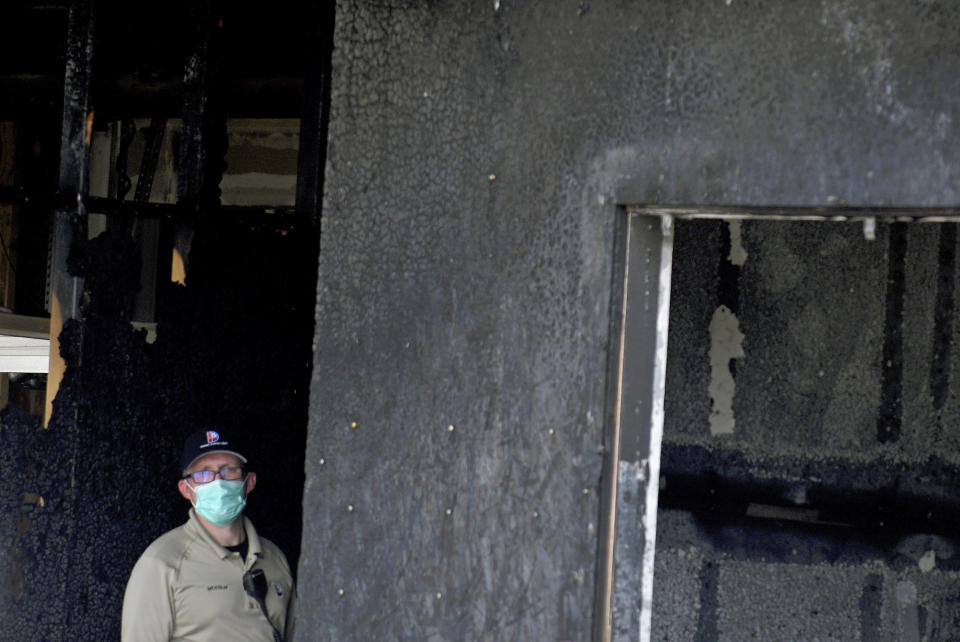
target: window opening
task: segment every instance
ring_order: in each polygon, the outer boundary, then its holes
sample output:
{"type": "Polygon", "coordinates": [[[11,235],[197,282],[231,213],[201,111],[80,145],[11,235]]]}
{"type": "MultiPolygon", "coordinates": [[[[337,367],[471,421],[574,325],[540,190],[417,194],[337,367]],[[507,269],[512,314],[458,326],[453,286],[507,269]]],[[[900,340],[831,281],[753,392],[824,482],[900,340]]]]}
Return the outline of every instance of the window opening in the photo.
{"type": "MultiPolygon", "coordinates": [[[[881,274],[872,275],[882,301],[879,323],[887,329],[888,336],[873,339],[880,366],[876,374],[878,404],[870,435],[882,449],[897,445],[899,427],[890,421],[903,410],[885,404],[901,398],[904,351],[903,337],[889,331],[910,311],[904,307],[903,263],[907,233],[937,236],[937,230],[949,230],[941,236],[939,265],[949,273],[938,277],[939,289],[929,325],[936,321],[940,345],[949,340],[942,329],[952,297],[956,262],[949,260],[956,237],[954,223],[960,221],[957,208],[803,208],[640,206],[621,209],[626,222],[619,250],[622,290],[613,308],[619,319],[620,352],[611,369],[618,383],[613,398],[613,433],[608,435],[605,504],[607,513],[601,546],[603,594],[598,639],[650,639],[657,593],[653,571],[657,524],[657,505],[666,495],[673,503],[682,488],[659,488],[662,471],[657,470],[664,446],[662,431],[667,390],[661,378],[667,369],[667,320],[660,316],[670,306],[675,227],[699,220],[724,220],[727,239],[723,251],[729,274],[712,265],[710,278],[740,282],[740,270],[754,270],[739,235],[745,227],[761,221],[779,221],[768,225],[794,225],[829,222],[858,225],[856,233],[845,232],[842,243],[861,243],[883,257],[881,274]],[[911,225],[907,223],[947,223],[941,226],[911,225]]],[[[705,440],[736,440],[736,390],[729,383],[747,376],[739,365],[745,348],[737,322],[738,292],[727,302],[721,290],[711,318],[702,319],[700,333],[726,337],[698,353],[708,379],[721,380],[709,397],[707,384],[699,394],[707,399],[707,409],[699,424],[705,440]],[[711,350],[717,363],[709,363],[711,350]]],[[[788,501],[770,501],[762,492],[742,507],[744,518],[776,520],[828,528],[853,526],[837,516],[843,507],[838,498],[824,510],[809,504],[813,491],[801,484],[787,492],[788,501]]],[[[928,365],[934,405],[942,408],[948,396],[944,391],[944,350],[936,351],[928,365]]],[[[935,520],[924,523],[930,529],[953,529],[955,524],[935,520]]],[[[862,465],[856,484],[878,473],[862,465]]],[[[671,444],[668,454],[683,459],[680,453],[671,444]]],[[[853,281],[865,278],[861,272],[847,275],[853,281]]],[[[950,487],[943,479],[942,495],[949,495],[950,487]]],[[[896,482],[896,474],[887,470],[890,483],[896,482]]],[[[757,293],[750,293],[751,305],[757,302],[757,293]]],[[[797,278],[785,272],[780,279],[797,278]]],[[[753,388],[763,390],[762,381],[753,388]]],[[[685,287],[674,280],[674,287],[685,287]]]]}

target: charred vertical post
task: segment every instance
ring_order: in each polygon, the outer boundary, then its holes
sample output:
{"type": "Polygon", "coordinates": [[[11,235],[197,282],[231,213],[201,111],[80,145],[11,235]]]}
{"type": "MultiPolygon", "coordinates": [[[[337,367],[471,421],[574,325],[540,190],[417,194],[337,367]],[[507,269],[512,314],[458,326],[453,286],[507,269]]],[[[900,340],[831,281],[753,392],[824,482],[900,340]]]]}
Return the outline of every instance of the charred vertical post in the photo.
{"type": "Polygon", "coordinates": [[[296,210],[299,217],[312,222],[315,228],[319,229],[325,160],[330,97],[330,73],[334,16],[334,3],[327,0],[314,0],[309,11],[311,23],[316,26],[309,34],[310,42],[314,43],[309,72],[305,80],[303,109],[300,122],[296,198],[296,210]]]}
{"type": "Polygon", "coordinates": [[[47,384],[44,425],[48,425],[52,412],[52,405],[65,371],[65,364],[61,354],[60,335],[64,322],[77,317],[82,287],[81,279],[71,274],[67,262],[76,241],[85,238],[86,219],[84,202],[88,189],[88,168],[93,119],[93,114],[90,89],[93,66],[95,23],[95,0],[73,0],[70,5],[68,22],[59,180],[59,191],[69,198],[70,206],[57,209],[52,234],[51,286],[50,309],[50,360],[47,384]]]}
{"type": "MultiPolygon", "coordinates": [[[[179,149],[178,204],[195,207],[200,212],[208,212],[220,205],[219,185],[224,169],[223,158],[227,143],[225,119],[220,101],[222,92],[217,89],[219,68],[220,32],[223,27],[222,13],[216,1],[202,2],[193,12],[195,45],[186,63],[184,75],[184,94],[182,110],[182,126],[179,149]]],[[[194,231],[189,224],[180,224],[174,233],[173,280],[182,280],[186,275],[188,254],[194,231]]]]}
{"type": "MultiPolygon", "coordinates": [[[[53,402],[66,372],[66,365],[62,353],[71,355],[71,367],[78,367],[82,361],[82,323],[76,332],[62,332],[67,322],[78,317],[83,284],[81,279],[70,271],[71,262],[86,238],[86,215],[84,202],[88,189],[88,168],[93,119],[91,88],[95,34],[95,0],[73,0],[70,4],[68,22],[60,158],[59,189],[68,205],[59,205],[55,215],[52,234],[50,309],[50,347],[44,425],[56,424],[55,430],[62,447],[63,466],[73,473],[76,469],[80,444],[80,414],[75,404],[59,407],[55,423],[52,417],[53,402]]],[[[44,624],[45,636],[51,639],[71,638],[71,605],[77,599],[70,594],[76,566],[72,547],[78,516],[77,488],[72,484],[64,491],[58,506],[58,517],[64,526],[60,533],[63,545],[54,544],[49,551],[57,556],[48,594],[52,603],[58,604],[57,615],[44,624]]]]}
{"type": "Polygon", "coordinates": [[[936,304],[934,310],[934,340],[930,368],[929,382],[934,409],[938,415],[937,419],[938,425],[942,425],[941,415],[949,395],[952,345],[955,309],[955,289],[957,258],[957,223],[944,223],[939,226],[938,270],[936,293],[936,304]]]}
{"type": "MultiPolygon", "coordinates": [[[[159,242],[161,222],[157,220],[142,220],[133,226],[135,237],[141,248],[140,287],[135,299],[132,320],[142,322],[151,322],[155,320],[156,295],[159,260],[159,242]]],[[[138,204],[149,201],[166,127],[167,119],[162,117],[152,119],[149,127],[146,132],[146,143],[141,163],[134,199],[138,204]]],[[[169,266],[164,265],[168,271],[169,266]]]]}
{"type": "Polygon", "coordinates": [[[884,332],[881,393],[881,403],[877,418],[877,438],[880,443],[896,442],[901,436],[903,420],[903,379],[904,357],[903,320],[905,301],[905,266],[907,246],[907,231],[906,224],[902,222],[891,223],[890,232],[886,288],[886,310],[884,332]]]}

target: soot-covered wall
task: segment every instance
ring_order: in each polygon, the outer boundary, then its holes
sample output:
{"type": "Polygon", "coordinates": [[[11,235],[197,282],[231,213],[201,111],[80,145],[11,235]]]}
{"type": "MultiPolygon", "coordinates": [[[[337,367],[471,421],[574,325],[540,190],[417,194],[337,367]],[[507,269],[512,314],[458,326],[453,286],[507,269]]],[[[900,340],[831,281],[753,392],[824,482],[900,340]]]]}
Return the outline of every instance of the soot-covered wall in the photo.
{"type": "Polygon", "coordinates": [[[188,506],[175,490],[183,438],[193,430],[216,425],[242,435],[249,445],[251,464],[260,476],[247,510],[260,531],[296,560],[300,542],[300,498],[313,321],[316,238],[312,226],[278,227],[272,223],[242,223],[209,217],[196,226],[186,286],[168,284],[158,292],[157,341],[147,344],[145,331],[134,331],[129,321],[139,278],[139,254],[127,230],[115,220],[113,229],[87,242],[75,242],[72,271],[85,279],[81,318],[65,325],[66,369],[48,429],[9,406],[0,415],[0,463],[3,513],[0,564],[4,588],[0,602],[1,640],[103,640],[119,638],[120,610],[125,582],[137,557],[152,539],[185,521],[188,506]]]}
{"type": "MultiPolygon", "coordinates": [[[[673,2],[396,2],[338,3],[308,451],[301,582],[308,578],[298,629],[317,638],[587,640],[593,620],[601,455],[606,418],[614,237],[619,205],[651,203],[770,205],[954,205],[957,201],[958,41],[956,8],[941,2],[673,2]]],[[[759,270],[789,276],[790,253],[777,253],[774,236],[759,270]]],[[[715,289],[677,291],[675,306],[696,306],[715,289]]],[[[709,427],[709,395],[690,397],[701,411],[696,426],[709,427]]],[[[716,609],[707,611],[704,636],[720,628],[716,609]]],[[[791,576],[780,574],[765,586],[772,597],[791,576]]],[[[875,374],[880,363],[859,352],[863,368],[875,374]]],[[[706,275],[717,275],[719,259],[709,254],[706,275]]],[[[667,621],[687,605],[666,603],[667,621]]],[[[760,374],[779,375],[781,366],[771,361],[760,374]]],[[[694,587],[701,567],[691,563],[694,587]]]]}
{"type": "Polygon", "coordinates": [[[676,227],[667,389],[654,598],[654,640],[742,639],[947,640],[960,636],[957,490],[960,477],[957,424],[960,347],[954,315],[958,276],[956,223],[881,223],[870,241],[859,222],[681,221],[676,227]]]}

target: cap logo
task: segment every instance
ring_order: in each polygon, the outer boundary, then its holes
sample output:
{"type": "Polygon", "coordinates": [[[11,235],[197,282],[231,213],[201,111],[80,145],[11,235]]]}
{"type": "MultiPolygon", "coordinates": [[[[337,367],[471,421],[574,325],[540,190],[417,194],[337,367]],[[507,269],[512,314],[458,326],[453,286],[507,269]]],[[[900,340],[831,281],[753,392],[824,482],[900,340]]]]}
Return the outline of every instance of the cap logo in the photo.
{"type": "Polygon", "coordinates": [[[213,444],[219,441],[220,437],[219,433],[215,431],[207,431],[206,433],[207,445],[213,444]]]}

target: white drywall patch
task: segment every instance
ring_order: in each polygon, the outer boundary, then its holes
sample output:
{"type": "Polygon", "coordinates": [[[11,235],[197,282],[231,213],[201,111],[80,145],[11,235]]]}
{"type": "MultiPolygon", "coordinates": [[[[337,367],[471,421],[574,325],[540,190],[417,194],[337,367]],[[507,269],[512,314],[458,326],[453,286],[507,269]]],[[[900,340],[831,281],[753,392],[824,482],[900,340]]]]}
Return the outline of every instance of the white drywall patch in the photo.
{"type": "Polygon", "coordinates": [[[741,235],[741,221],[737,220],[728,221],[730,241],[730,250],[728,258],[731,263],[738,266],[744,266],[748,255],[742,244],[741,235]]]}
{"type": "Polygon", "coordinates": [[[742,345],[744,336],[739,329],[739,321],[732,311],[724,305],[720,305],[715,311],[709,327],[711,339],[710,357],[711,371],[711,380],[709,386],[709,392],[712,402],[712,408],[710,418],[711,435],[733,434],[735,422],[732,405],[735,389],[735,383],[730,370],[730,360],[745,357],[742,345]]]}

